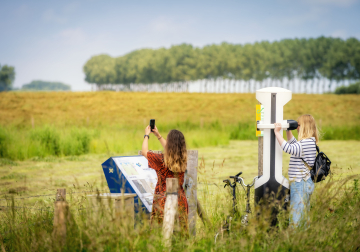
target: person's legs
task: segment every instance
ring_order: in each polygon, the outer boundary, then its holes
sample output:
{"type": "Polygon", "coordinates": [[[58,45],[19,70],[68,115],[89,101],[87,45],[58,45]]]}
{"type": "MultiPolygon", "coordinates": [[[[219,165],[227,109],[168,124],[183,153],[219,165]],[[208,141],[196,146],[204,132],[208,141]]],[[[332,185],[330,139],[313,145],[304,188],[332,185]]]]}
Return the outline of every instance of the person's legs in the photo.
{"type": "Polygon", "coordinates": [[[302,214],[304,211],[304,201],[303,197],[304,193],[304,180],[300,181],[302,182],[291,182],[290,187],[290,224],[297,226],[299,225],[301,220],[302,214]]]}

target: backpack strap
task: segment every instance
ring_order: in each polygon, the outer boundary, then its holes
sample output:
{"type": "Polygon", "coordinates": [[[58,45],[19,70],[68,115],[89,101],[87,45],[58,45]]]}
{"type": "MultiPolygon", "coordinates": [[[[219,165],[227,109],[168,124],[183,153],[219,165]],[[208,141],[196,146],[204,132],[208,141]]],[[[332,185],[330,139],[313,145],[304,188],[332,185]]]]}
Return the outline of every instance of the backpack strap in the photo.
{"type": "Polygon", "coordinates": [[[304,161],[303,158],[301,158],[305,166],[310,170],[313,168],[311,166],[307,164],[308,163],[304,161]]]}
{"type": "MultiPolygon", "coordinates": [[[[309,165],[308,164],[308,163],[304,161],[304,159],[300,157],[302,160],[305,166],[310,170],[311,170],[312,168],[314,168],[309,165]]],[[[320,150],[318,146],[317,146],[315,141],[311,138],[310,139],[314,141],[316,148],[316,149],[319,154],[320,150]]],[[[300,143],[302,141],[301,139],[300,143]]]]}

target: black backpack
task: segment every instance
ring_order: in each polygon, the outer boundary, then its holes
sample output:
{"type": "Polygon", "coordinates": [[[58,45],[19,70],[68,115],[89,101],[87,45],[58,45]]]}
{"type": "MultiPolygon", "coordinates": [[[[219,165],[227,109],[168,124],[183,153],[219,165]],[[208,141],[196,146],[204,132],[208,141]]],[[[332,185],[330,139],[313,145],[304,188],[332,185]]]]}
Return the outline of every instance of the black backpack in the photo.
{"type": "Polygon", "coordinates": [[[318,146],[317,146],[315,140],[316,149],[318,153],[315,159],[314,165],[312,168],[302,159],[305,164],[312,169],[310,169],[311,178],[314,183],[321,182],[319,181],[325,180],[326,176],[330,173],[330,168],[331,162],[329,158],[324,154],[326,153],[320,152],[320,150],[318,146]]]}

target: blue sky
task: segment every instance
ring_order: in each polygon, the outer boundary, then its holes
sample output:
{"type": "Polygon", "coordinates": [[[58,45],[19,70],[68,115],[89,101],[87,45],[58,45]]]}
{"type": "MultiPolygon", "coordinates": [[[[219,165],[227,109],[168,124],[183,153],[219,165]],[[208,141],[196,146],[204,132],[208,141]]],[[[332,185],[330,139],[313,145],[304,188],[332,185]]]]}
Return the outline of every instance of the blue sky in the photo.
{"type": "Polygon", "coordinates": [[[251,43],[264,40],[272,41],[287,38],[305,38],[322,36],[330,36],[344,38],[355,37],[360,40],[360,0],[321,0],[233,1],[153,1],[99,1],[95,0],[81,1],[35,1],[0,0],[0,65],[7,64],[14,66],[16,71],[15,87],[19,87],[34,80],[60,81],[71,85],[73,90],[90,90],[90,86],[85,82],[82,67],[91,56],[105,53],[114,56],[119,56],[140,48],[151,48],[168,47],[175,44],[188,43],[199,46],[215,43],[227,42],[236,44],[251,43]]]}

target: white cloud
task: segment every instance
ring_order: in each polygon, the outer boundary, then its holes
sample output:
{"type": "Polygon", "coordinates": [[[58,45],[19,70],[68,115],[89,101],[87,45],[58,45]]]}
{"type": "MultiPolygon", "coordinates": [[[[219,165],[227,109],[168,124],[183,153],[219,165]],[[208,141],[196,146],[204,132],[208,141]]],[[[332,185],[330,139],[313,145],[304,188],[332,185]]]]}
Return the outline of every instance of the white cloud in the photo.
{"type": "Polygon", "coordinates": [[[43,20],[47,22],[54,22],[59,24],[63,24],[67,22],[67,18],[57,14],[55,12],[53,9],[47,9],[43,14],[43,20]]]}

